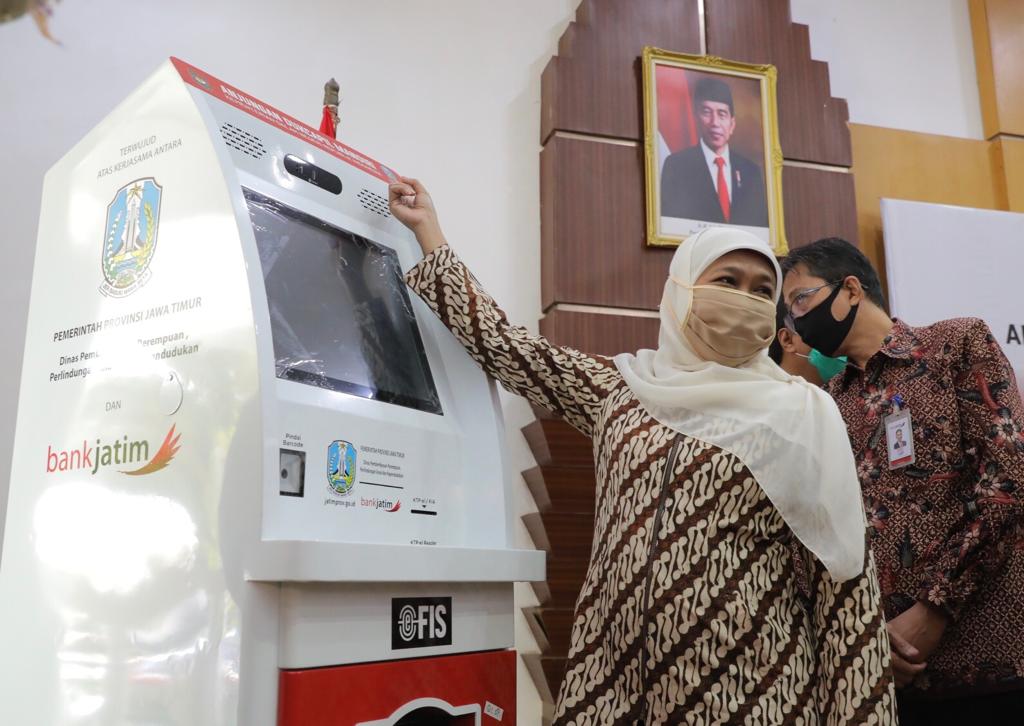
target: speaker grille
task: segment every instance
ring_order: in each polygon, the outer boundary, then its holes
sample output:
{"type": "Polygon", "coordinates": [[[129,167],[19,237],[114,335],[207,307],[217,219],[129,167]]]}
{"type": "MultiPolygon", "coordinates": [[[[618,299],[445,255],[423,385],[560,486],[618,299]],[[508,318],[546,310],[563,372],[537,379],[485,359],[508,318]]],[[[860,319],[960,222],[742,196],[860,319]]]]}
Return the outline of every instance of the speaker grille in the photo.
{"type": "Polygon", "coordinates": [[[255,159],[262,159],[266,154],[266,150],[261,141],[258,137],[235,126],[229,123],[224,123],[220,129],[223,140],[228,145],[255,159]]]}
{"type": "Polygon", "coordinates": [[[380,195],[363,188],[357,195],[357,197],[364,208],[377,214],[383,217],[391,217],[389,209],[388,200],[380,195]]]}

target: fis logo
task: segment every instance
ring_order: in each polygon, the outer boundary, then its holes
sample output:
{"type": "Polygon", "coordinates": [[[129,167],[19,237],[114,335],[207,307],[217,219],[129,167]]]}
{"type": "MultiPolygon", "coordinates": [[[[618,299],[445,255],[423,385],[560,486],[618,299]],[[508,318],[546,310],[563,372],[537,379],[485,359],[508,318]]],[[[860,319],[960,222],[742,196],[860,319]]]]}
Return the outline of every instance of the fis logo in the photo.
{"type": "Polygon", "coordinates": [[[430,597],[428,598],[392,598],[392,650],[452,645],[452,597],[430,597]]]}
{"type": "Polygon", "coordinates": [[[159,471],[167,467],[180,449],[180,434],[175,434],[176,426],[172,425],[161,445],[154,455],[150,459],[150,443],[145,440],[130,440],[126,434],[121,439],[110,442],[97,438],[93,445],[84,439],[80,447],[64,450],[54,450],[52,445],[48,445],[46,465],[46,473],[50,473],[83,470],[95,475],[102,469],[113,466],[118,467],[136,465],[132,468],[119,469],[120,473],[132,476],[141,476],[159,471]]]}

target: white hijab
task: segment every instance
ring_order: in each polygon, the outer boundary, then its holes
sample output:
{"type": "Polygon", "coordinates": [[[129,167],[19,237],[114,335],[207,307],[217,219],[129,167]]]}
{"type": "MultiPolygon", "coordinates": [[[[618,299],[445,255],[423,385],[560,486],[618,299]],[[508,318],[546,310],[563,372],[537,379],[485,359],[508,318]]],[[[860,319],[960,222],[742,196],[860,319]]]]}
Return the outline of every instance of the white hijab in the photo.
{"type": "Polygon", "coordinates": [[[821,561],[836,581],[845,581],[862,573],[866,523],[858,478],[845,424],[832,398],[822,390],[781,370],[767,355],[767,349],[748,363],[734,368],[701,359],[682,335],[677,321],[686,321],[692,299],[690,287],[713,262],[733,250],[751,250],[762,254],[772,262],[780,291],[782,275],[772,249],[763,241],[750,233],[726,228],[708,228],[680,245],[672,260],[660,307],[659,349],[615,356],[616,367],[648,413],[663,425],[731,452],[744,463],[797,538],[821,561]]]}

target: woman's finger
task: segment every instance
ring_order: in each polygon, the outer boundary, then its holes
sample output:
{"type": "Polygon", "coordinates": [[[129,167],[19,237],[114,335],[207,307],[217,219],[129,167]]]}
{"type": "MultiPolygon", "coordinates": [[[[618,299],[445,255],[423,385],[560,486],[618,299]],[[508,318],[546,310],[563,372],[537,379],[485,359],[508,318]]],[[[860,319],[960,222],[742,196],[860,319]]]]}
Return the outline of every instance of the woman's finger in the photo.
{"type": "Polygon", "coordinates": [[[421,193],[426,193],[426,189],[418,179],[407,177],[400,177],[401,181],[409,185],[413,188],[414,192],[409,192],[418,194],[421,193]]]}
{"type": "Polygon", "coordinates": [[[401,197],[403,197],[415,195],[415,190],[408,184],[396,182],[389,185],[389,196],[393,202],[401,197]]]}

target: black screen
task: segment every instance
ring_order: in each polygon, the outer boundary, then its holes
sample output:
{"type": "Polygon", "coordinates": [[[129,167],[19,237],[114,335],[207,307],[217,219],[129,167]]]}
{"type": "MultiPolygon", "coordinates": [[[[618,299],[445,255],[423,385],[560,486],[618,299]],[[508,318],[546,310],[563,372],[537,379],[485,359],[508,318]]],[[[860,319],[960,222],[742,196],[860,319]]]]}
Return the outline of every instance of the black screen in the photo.
{"type": "Polygon", "coordinates": [[[325,223],[313,217],[246,189],[245,193],[265,281],[278,377],[438,414],[442,412],[397,256],[394,250],[325,223]]]}

